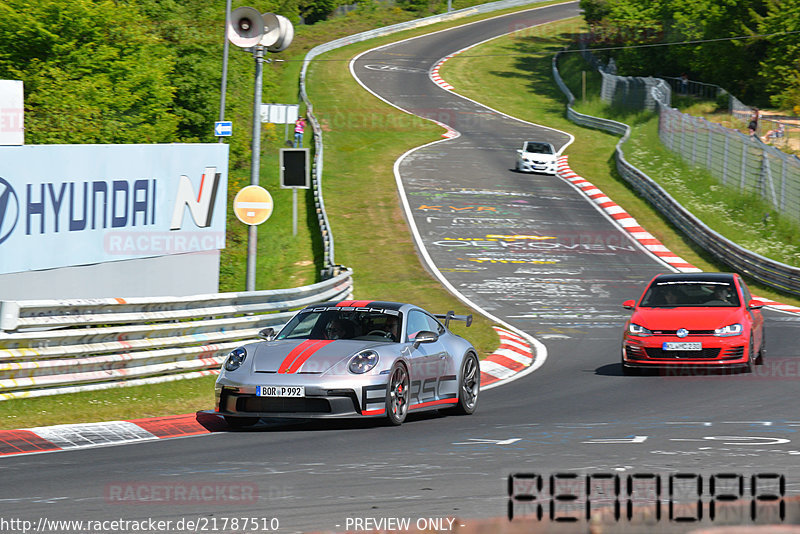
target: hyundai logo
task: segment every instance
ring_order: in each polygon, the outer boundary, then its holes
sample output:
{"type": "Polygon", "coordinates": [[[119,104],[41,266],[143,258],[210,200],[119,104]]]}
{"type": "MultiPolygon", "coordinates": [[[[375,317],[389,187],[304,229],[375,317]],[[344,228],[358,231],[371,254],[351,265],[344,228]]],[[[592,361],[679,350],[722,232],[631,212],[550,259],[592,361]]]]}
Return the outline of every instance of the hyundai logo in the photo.
{"type": "Polygon", "coordinates": [[[677,329],[676,336],[680,338],[684,338],[688,336],[689,332],[687,329],[683,328],[682,328],[678,330],[677,329]]]}
{"type": "Polygon", "coordinates": [[[0,177],[0,243],[3,243],[12,233],[18,221],[20,210],[18,198],[13,188],[9,182],[0,177]]]}

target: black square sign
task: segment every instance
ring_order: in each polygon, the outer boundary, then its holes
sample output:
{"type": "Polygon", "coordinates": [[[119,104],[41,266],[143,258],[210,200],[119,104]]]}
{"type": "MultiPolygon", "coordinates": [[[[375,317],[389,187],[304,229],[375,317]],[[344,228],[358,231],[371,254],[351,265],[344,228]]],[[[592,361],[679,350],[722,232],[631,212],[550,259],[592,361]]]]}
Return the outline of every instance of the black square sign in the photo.
{"type": "Polygon", "coordinates": [[[280,150],[280,171],[281,188],[302,188],[306,189],[310,188],[310,176],[309,153],[310,149],[306,148],[285,148],[280,150]]]}

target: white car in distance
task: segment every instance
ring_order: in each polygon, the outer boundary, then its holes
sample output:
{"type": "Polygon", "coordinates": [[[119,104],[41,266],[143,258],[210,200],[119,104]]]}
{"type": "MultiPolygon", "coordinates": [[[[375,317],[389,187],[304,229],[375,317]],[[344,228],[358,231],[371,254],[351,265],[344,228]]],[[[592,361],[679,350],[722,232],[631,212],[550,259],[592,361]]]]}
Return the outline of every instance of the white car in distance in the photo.
{"type": "Polygon", "coordinates": [[[532,141],[524,141],[522,149],[517,149],[517,158],[515,170],[519,172],[531,172],[555,175],[557,167],[557,154],[552,144],[546,142],[532,141]]]}

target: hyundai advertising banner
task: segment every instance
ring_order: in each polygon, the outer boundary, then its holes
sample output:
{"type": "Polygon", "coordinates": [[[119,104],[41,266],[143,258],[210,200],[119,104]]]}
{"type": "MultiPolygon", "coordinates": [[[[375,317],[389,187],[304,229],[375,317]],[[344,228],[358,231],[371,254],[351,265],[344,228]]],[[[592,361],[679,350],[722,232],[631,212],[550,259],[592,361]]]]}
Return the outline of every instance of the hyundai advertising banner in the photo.
{"type": "Polygon", "coordinates": [[[166,145],[32,145],[16,147],[0,147],[0,274],[91,264],[128,259],[217,250],[225,247],[228,144],[170,144],[166,145]]]}

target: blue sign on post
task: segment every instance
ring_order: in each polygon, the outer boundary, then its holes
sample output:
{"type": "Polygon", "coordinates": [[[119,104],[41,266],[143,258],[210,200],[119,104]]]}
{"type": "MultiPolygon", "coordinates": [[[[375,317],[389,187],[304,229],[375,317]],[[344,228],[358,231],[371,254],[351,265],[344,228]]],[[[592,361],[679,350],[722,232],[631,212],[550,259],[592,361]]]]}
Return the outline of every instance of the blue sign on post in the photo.
{"type": "Polygon", "coordinates": [[[217,121],[215,123],[214,132],[217,137],[228,136],[232,135],[232,121],[217,121]]]}

